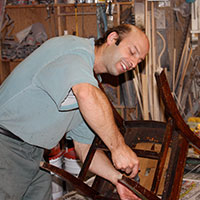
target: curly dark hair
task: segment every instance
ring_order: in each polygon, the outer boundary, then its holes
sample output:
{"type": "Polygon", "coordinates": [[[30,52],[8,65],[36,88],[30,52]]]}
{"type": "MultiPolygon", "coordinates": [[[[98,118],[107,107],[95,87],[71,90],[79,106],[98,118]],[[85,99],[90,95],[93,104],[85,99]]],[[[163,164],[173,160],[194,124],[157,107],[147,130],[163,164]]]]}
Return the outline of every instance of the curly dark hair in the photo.
{"type": "Polygon", "coordinates": [[[101,46],[106,42],[107,38],[110,33],[115,32],[118,34],[118,38],[116,42],[116,45],[118,45],[121,41],[127,34],[131,32],[131,26],[128,24],[122,24],[118,26],[112,28],[107,31],[106,32],[103,36],[104,37],[102,37],[95,41],[95,46],[101,47],[99,46],[101,46]]]}

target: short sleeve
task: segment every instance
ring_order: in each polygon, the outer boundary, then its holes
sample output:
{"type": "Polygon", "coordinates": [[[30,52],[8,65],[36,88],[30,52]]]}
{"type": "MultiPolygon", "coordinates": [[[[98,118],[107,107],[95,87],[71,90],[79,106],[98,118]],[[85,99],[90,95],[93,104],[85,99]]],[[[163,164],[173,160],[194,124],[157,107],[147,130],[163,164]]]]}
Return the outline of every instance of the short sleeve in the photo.
{"type": "Polygon", "coordinates": [[[83,57],[81,53],[76,52],[76,54],[69,54],[61,56],[46,65],[37,75],[34,80],[35,84],[43,90],[49,95],[56,104],[59,110],[68,110],[77,108],[78,106],[77,102],[73,100],[73,104],[63,107],[62,106],[63,101],[67,98],[71,90],[72,86],[81,83],[88,83],[98,87],[98,83],[94,76],[93,71],[93,63],[92,58],[88,57],[87,59],[83,57]]]}

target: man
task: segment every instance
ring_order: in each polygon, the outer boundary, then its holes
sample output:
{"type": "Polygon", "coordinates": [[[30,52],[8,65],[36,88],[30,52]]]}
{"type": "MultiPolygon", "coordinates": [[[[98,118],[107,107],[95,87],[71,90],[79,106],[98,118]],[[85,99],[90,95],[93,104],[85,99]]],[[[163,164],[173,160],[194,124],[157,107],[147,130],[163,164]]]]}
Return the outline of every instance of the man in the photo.
{"type": "Polygon", "coordinates": [[[99,135],[111,152],[113,164],[109,161],[102,151],[97,151],[90,167],[90,170],[115,184],[121,199],[140,199],[122,185],[117,182],[121,175],[118,169],[122,170],[132,178],[137,174],[139,162],[136,155],[126,144],[114,121],[112,110],[108,101],[104,94],[98,87],[97,80],[94,78],[93,69],[96,74],[109,73],[116,76],[134,68],[137,64],[143,60],[148,52],[149,44],[147,37],[143,32],[134,26],[130,25],[121,25],[107,32],[104,38],[97,41],[95,45],[93,39],[86,39],[73,36],[63,36],[50,39],[19,64],[4,82],[0,89],[0,151],[1,155],[0,162],[0,199],[31,200],[45,200],[50,198],[51,192],[50,175],[39,168],[39,164],[42,159],[44,148],[49,149],[54,147],[66,133],[68,138],[73,139],[76,151],[82,161],[84,160],[95,134],[99,135]]]}

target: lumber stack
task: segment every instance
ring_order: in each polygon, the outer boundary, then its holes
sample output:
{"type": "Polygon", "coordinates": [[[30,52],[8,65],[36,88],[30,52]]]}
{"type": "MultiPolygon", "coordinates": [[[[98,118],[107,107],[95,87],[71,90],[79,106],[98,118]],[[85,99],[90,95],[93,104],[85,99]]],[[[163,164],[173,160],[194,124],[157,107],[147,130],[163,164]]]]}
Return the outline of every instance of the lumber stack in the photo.
{"type": "Polygon", "coordinates": [[[139,68],[137,67],[133,72],[134,74],[133,83],[135,87],[136,92],[139,104],[143,119],[145,120],[149,120],[149,119],[158,121],[162,121],[164,120],[163,115],[163,110],[161,105],[160,102],[157,85],[156,82],[154,75],[157,71],[161,70],[160,61],[162,54],[165,49],[165,41],[162,36],[159,32],[157,33],[156,30],[155,20],[154,13],[154,2],[149,2],[146,0],[145,3],[145,32],[149,39],[150,44],[150,48],[149,53],[146,58],[146,64],[145,69],[143,69],[142,73],[139,73],[139,68]],[[160,54],[158,58],[157,59],[156,52],[156,34],[158,34],[162,38],[163,42],[163,49],[160,54]]]}
{"type": "MultiPolygon", "coordinates": [[[[168,50],[166,46],[167,40],[157,29],[156,26],[155,14],[156,2],[145,0],[145,32],[149,39],[150,44],[150,48],[149,53],[146,58],[145,67],[141,73],[138,66],[133,72],[134,75],[133,82],[135,89],[139,107],[141,111],[142,118],[145,120],[165,121],[164,114],[164,110],[158,92],[158,90],[155,78],[155,72],[160,72],[164,67],[164,70],[166,66],[161,66],[161,59],[163,55],[164,51],[168,50]],[[157,38],[160,38],[162,42],[162,50],[159,52],[157,52],[157,38]]],[[[200,62],[200,56],[194,56],[194,50],[191,45],[191,41],[190,26],[188,26],[186,32],[186,37],[184,40],[183,48],[178,50],[174,47],[172,54],[172,65],[168,70],[166,69],[165,71],[168,76],[169,81],[171,88],[172,94],[176,102],[178,108],[182,116],[186,121],[188,117],[195,115],[200,112],[200,71],[199,66],[200,62]],[[180,55],[180,60],[177,60],[177,51],[179,51],[180,55]]]]}

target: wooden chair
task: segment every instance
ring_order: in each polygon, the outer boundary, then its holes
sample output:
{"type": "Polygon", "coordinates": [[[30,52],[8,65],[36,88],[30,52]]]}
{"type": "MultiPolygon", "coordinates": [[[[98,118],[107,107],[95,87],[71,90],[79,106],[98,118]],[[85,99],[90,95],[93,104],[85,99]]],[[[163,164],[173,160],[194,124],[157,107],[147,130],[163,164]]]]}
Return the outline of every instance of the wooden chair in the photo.
{"type": "MultiPolygon", "coordinates": [[[[179,198],[182,182],[183,173],[186,159],[189,142],[199,148],[200,148],[200,139],[195,135],[193,133],[185,123],[180,115],[172,96],[170,90],[164,71],[160,74],[156,73],[156,78],[161,97],[162,97],[167,115],[167,123],[152,121],[124,121],[113,107],[113,110],[116,122],[121,132],[124,136],[126,142],[134,151],[138,156],[147,159],[151,159],[157,162],[152,184],[150,189],[145,188],[135,181],[124,176],[119,182],[123,184],[135,193],[142,199],[147,199],[158,200],[158,191],[163,177],[165,178],[163,189],[160,195],[163,200],[176,200],[179,198]],[[152,149],[137,149],[137,143],[146,143],[159,144],[161,147],[159,152],[152,149]],[[165,165],[167,165],[167,171],[163,170],[165,165]],[[167,159],[168,155],[170,159],[167,159]]],[[[96,136],[89,151],[78,178],[73,177],[72,175],[65,171],[50,165],[47,163],[41,163],[41,167],[59,175],[69,183],[73,185],[75,189],[85,196],[87,196],[93,199],[119,199],[119,196],[114,191],[114,187],[112,184],[100,177],[96,177],[92,187],[87,186],[83,181],[86,176],[89,166],[96,150],[99,149],[103,149],[109,157],[109,151],[100,139],[96,136]]]]}

